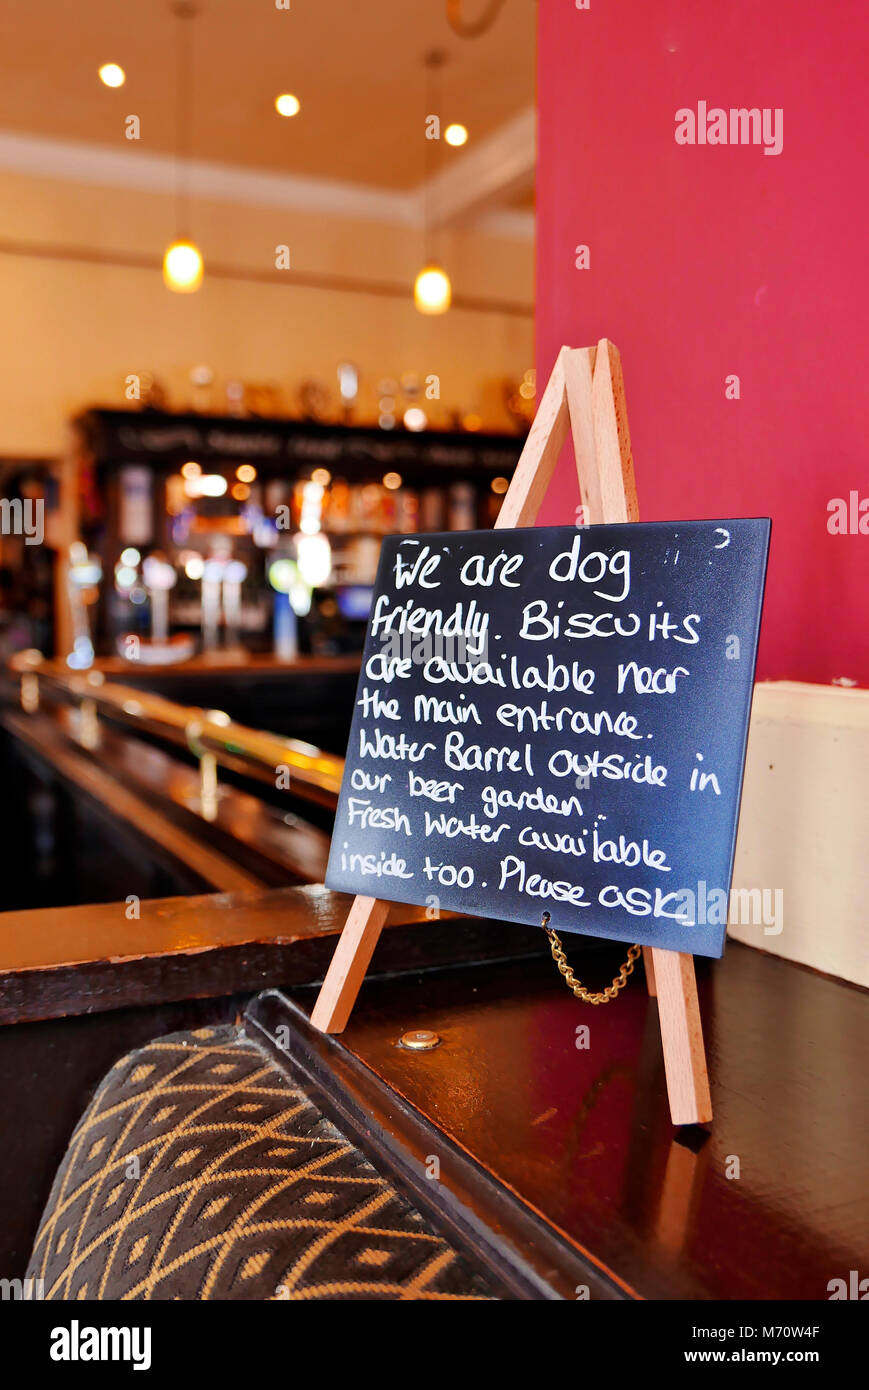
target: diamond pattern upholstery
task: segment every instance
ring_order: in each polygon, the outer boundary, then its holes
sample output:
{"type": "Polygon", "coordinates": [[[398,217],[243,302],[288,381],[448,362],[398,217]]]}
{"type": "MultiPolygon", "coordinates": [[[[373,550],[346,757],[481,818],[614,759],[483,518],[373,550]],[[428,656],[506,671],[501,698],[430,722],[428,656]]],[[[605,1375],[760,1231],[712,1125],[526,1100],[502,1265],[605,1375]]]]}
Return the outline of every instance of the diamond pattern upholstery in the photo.
{"type": "Polygon", "coordinates": [[[422,1217],[313,1104],[304,1091],[236,1027],[222,1027],[166,1037],[120,1059],[104,1079],[75,1130],[43,1213],[27,1275],[44,1281],[45,1298],[77,1300],[124,1299],[363,1299],[420,1300],[487,1299],[493,1296],[484,1279],[422,1217]]]}

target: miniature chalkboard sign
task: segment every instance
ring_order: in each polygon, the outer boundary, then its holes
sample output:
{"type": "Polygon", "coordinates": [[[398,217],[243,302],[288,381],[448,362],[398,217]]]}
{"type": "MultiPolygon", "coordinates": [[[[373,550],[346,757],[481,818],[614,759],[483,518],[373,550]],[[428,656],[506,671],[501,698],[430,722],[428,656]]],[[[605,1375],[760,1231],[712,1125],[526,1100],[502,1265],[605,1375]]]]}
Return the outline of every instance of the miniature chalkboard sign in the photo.
{"type": "Polygon", "coordinates": [[[383,544],[326,880],[330,888],[537,925],[544,919],[554,928],[716,957],[723,949],[769,532],[768,520],[733,520],[552,528],[388,538],[383,544]]]}
{"type": "MultiPolygon", "coordinates": [[[[639,511],[620,357],[616,345],[603,337],[596,345],[583,348],[560,348],[494,527],[508,537],[519,528],[534,526],[569,431],[572,442],[582,506],[569,519],[585,525],[637,523],[639,511]]],[[[656,1000],[671,1118],[675,1126],[708,1122],[713,1117],[692,951],[674,950],[657,945],[642,947],[648,993],[656,1000]]],[[[387,916],[390,899],[368,891],[356,894],[311,1016],[312,1025],[329,1033],[340,1032],[346,1026],[387,916]]],[[[571,976],[558,933],[550,926],[551,912],[543,908],[540,925],[547,925],[553,957],[568,986],[583,1002],[598,1003],[612,999],[625,982],[638,948],[633,943],[617,979],[608,990],[596,994],[571,976]]],[[[725,550],[734,541],[726,525],[723,532],[711,548],[725,550]]],[[[619,871],[629,867],[630,850],[618,843],[619,871]]],[[[685,899],[679,925],[687,926],[691,904],[685,899]]],[[[576,777],[591,779],[591,770],[582,766],[576,777]]],[[[741,638],[738,658],[731,643],[732,659],[744,660],[741,638]]],[[[543,635],[542,641],[559,640],[560,634],[543,635]]],[[[611,577],[622,562],[617,560],[607,571],[611,577]]],[[[732,796],[739,779],[735,774],[728,795],[732,796]]],[[[694,667],[699,675],[705,665],[703,658],[694,667]]],[[[704,782],[702,791],[715,790],[711,782],[704,782]]],[[[745,667],[739,682],[751,680],[745,667]]],[[[735,724],[744,743],[744,725],[735,724]]],[[[593,633],[579,640],[588,641],[602,633],[593,633]]],[[[753,666],[753,637],[748,655],[753,666]]],[[[653,678],[649,694],[657,695],[653,678]]],[[[586,573],[579,587],[592,577],[586,573]]],[[[633,692],[640,697],[642,684],[633,692]]],[[[756,613],[752,629],[756,637],[756,613]]]]}

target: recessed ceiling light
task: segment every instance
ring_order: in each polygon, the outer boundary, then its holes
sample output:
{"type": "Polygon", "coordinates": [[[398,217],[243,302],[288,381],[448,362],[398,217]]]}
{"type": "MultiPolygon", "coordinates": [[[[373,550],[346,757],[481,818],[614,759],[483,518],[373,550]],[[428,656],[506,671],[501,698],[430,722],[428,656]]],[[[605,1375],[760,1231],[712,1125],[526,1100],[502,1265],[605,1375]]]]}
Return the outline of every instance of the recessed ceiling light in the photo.
{"type": "Polygon", "coordinates": [[[466,127],[458,122],[448,125],[444,133],[444,138],[449,145],[457,147],[465,144],[468,139],[468,131],[466,127]]]}
{"type": "Polygon", "coordinates": [[[123,85],[126,79],[126,75],[123,69],[117,63],[108,63],[101,66],[98,70],[98,74],[103,84],[111,88],[117,88],[123,85]]]}
{"type": "Polygon", "coordinates": [[[275,106],[279,114],[286,117],[291,117],[297,114],[300,109],[300,101],[295,95],[286,93],[278,96],[275,101],[275,106]]]}

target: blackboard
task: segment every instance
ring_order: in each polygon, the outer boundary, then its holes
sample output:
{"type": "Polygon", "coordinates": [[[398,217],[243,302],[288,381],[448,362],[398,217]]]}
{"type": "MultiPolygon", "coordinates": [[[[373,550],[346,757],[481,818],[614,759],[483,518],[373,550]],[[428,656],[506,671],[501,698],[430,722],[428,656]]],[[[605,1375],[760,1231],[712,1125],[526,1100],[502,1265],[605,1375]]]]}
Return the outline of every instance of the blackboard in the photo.
{"type": "Polygon", "coordinates": [[[332,889],[712,956],[723,951],[770,527],[767,518],[712,521],[540,528],[386,538],[383,544],[326,879],[332,889]]]}

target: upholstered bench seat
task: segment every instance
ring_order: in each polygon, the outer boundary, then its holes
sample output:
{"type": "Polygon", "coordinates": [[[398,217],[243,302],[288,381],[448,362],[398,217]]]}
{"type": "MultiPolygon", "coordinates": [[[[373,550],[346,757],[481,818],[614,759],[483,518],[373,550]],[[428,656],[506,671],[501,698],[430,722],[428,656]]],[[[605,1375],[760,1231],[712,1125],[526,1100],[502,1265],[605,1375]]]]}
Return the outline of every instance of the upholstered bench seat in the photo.
{"type": "Polygon", "coordinates": [[[42,1281],[45,1298],[78,1300],[121,1299],[380,1299],[411,1300],[487,1299],[493,1296],[484,1279],[422,1217],[312,1103],[299,1081],[283,1072],[237,1027],[218,1027],[164,1037],[119,1060],[101,1084],[73,1134],[44,1211],[27,1274],[42,1281]]]}

